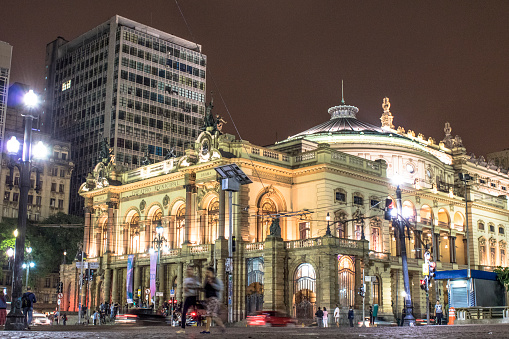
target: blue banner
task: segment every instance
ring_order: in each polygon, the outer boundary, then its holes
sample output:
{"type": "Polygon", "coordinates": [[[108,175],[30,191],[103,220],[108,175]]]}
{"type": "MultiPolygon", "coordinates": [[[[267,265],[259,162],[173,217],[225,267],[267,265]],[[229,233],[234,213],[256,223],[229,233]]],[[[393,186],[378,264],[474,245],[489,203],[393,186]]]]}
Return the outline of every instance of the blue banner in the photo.
{"type": "Polygon", "coordinates": [[[133,271],[134,255],[128,255],[127,268],[126,284],[127,296],[127,303],[133,303],[133,271]]]}

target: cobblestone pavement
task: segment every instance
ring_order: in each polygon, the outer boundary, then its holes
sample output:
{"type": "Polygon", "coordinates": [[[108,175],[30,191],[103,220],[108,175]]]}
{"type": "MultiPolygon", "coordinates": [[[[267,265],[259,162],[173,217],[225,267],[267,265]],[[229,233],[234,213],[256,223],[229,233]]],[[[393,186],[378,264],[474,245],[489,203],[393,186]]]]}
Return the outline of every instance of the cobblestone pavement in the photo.
{"type": "Polygon", "coordinates": [[[213,328],[211,334],[200,334],[204,327],[192,327],[186,329],[186,334],[176,334],[177,328],[162,326],[146,327],[113,325],[115,326],[65,326],[50,326],[35,328],[29,331],[19,332],[12,332],[0,331],[0,338],[39,338],[43,339],[72,338],[88,339],[103,338],[118,338],[122,339],[133,338],[147,339],[158,338],[180,338],[184,339],[219,338],[233,338],[250,339],[261,338],[265,339],[288,338],[414,338],[459,338],[464,339],[473,338],[477,339],[488,338],[509,338],[509,324],[491,325],[447,326],[424,326],[411,328],[393,327],[363,328],[352,328],[346,327],[322,329],[312,328],[254,328],[238,327],[228,328],[224,334],[217,328],[213,328]]]}

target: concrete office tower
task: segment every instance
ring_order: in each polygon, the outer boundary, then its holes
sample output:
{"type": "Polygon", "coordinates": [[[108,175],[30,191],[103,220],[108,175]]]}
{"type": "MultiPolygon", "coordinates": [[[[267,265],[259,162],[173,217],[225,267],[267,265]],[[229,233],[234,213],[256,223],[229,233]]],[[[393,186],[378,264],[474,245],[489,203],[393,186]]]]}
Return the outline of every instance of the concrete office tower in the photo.
{"type": "Polygon", "coordinates": [[[12,46],[7,43],[0,41],[0,149],[3,149],[3,145],[5,129],[5,121],[7,106],[8,89],[11,64],[12,52],[12,46]]]}
{"type": "Polygon", "coordinates": [[[201,127],[205,108],[206,57],[202,55],[200,45],[119,16],[114,17],[70,42],[60,37],[47,45],[46,60],[46,103],[41,126],[42,131],[49,131],[58,139],[72,142],[72,154],[76,167],[72,175],[70,214],[82,214],[83,202],[77,193],[79,186],[100,159],[101,143],[106,140],[114,153],[117,165],[123,165],[128,168],[135,168],[148,162],[162,161],[172,147],[177,156],[183,155],[185,147],[195,140],[201,127]]]}

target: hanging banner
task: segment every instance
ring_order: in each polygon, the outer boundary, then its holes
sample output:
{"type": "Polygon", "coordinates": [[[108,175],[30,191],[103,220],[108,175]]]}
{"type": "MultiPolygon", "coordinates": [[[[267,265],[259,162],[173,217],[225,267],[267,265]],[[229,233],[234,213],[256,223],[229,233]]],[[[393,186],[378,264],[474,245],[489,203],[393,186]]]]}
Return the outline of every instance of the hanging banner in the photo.
{"type": "Polygon", "coordinates": [[[156,278],[157,262],[158,254],[159,253],[155,252],[150,255],[150,291],[151,297],[155,297],[156,287],[156,278]]]}
{"type": "Polygon", "coordinates": [[[133,304],[133,273],[134,255],[128,255],[127,267],[126,286],[127,303],[131,304],[132,302],[133,304]]]}

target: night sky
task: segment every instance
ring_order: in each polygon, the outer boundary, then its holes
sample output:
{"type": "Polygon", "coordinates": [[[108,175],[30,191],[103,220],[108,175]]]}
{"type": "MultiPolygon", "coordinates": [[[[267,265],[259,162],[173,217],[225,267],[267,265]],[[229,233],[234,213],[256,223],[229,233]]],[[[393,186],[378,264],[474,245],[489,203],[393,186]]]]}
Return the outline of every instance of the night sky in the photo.
{"type": "Polygon", "coordinates": [[[191,29],[192,35],[186,26],[175,1],[57,1],[4,1],[1,6],[0,39],[13,45],[12,82],[24,82],[39,90],[44,88],[45,45],[59,36],[71,40],[117,14],[200,44],[208,57],[207,94],[214,92],[215,113],[222,115],[228,121],[225,130],[236,135],[232,120],[236,123],[241,138],[259,145],[268,145],[330,119],[326,109],[341,102],[341,79],[345,84],[345,102],[360,108],[358,119],[380,126],[382,97],[389,96],[395,125],[442,140],[444,123],[450,121],[453,135],[460,135],[467,150],[478,155],[508,148],[507,128],[509,121],[507,106],[509,87],[509,1],[303,1],[298,0],[216,1],[180,0],[179,4],[191,29]]]}

